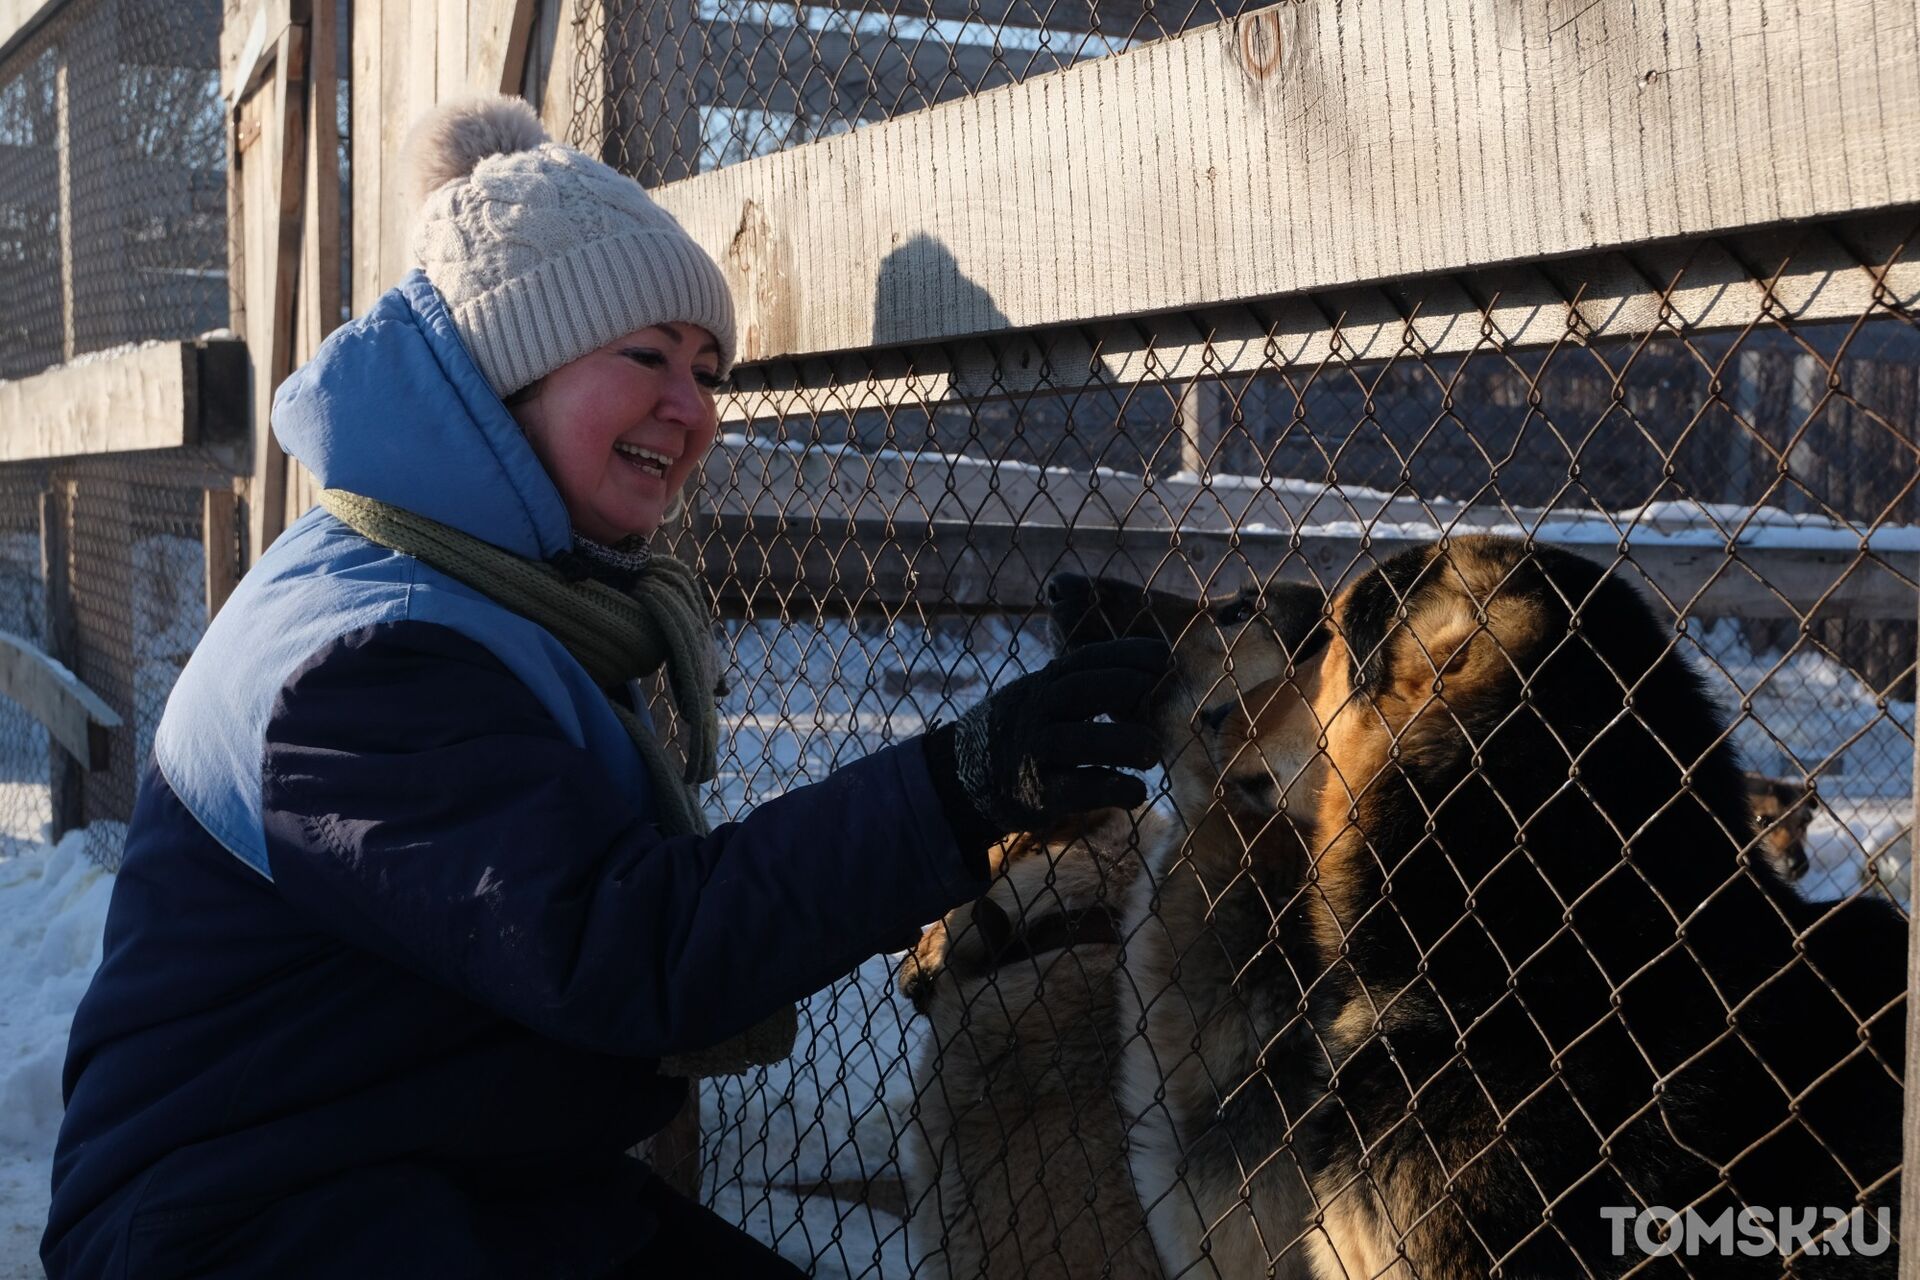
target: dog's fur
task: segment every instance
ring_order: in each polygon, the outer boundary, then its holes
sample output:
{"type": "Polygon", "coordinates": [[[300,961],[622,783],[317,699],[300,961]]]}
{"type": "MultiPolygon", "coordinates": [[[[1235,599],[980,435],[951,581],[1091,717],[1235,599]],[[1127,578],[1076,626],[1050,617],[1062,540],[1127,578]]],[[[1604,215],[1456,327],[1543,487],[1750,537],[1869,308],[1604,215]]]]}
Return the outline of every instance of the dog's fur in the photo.
{"type": "Polygon", "coordinates": [[[1799,881],[1810,866],[1805,837],[1815,815],[1816,800],[1811,786],[1754,772],[1744,774],[1747,792],[1759,830],[1759,851],[1787,881],[1799,881]]]}
{"type": "Polygon", "coordinates": [[[1151,712],[1179,822],[1146,853],[1146,869],[1129,894],[1123,929],[1127,942],[1117,995],[1123,1044],[1119,1085],[1134,1178],[1166,1274],[1304,1277],[1308,1262],[1302,1238],[1312,1211],[1296,1145],[1315,1075],[1303,1054],[1302,982],[1281,938],[1298,930],[1307,848],[1289,815],[1301,814],[1315,752],[1311,735],[1291,762],[1247,748],[1255,715],[1277,722],[1307,710],[1287,676],[1320,628],[1326,601],[1316,589],[1282,586],[1208,608],[1129,598],[1120,584],[1055,579],[1053,619],[1069,646],[1114,635],[1166,633],[1175,646],[1174,675],[1158,690],[1151,712]]]}
{"type": "Polygon", "coordinates": [[[1330,1072],[1313,1143],[1313,1192],[1326,1226],[1312,1244],[1321,1277],[1654,1276],[1893,1276],[1896,1250],[1873,1257],[1648,1257],[1612,1252],[1603,1206],[1694,1208],[1710,1219],[1729,1206],[1898,1206],[1906,925],[1881,902],[1804,903],[1752,848],[1753,816],[1722,717],[1639,595],[1590,561],[1504,539],[1466,538],[1401,554],[1363,577],[1336,600],[1330,644],[1301,678],[1316,684],[1315,732],[1326,737],[1326,775],[1317,810],[1317,891],[1308,897],[1313,939],[1329,968],[1310,993],[1312,1020],[1330,1072]]]}
{"type": "Polygon", "coordinates": [[[1043,834],[1015,836],[991,851],[995,877],[987,895],[934,924],[900,966],[899,985],[932,1026],[912,1069],[918,1106],[905,1143],[910,1235],[925,1275],[1014,1280],[1030,1277],[1156,1277],[1159,1273],[1128,1172],[1122,1120],[1114,1104],[1111,1076],[1118,1049],[1112,1000],[1118,936],[1089,926],[1078,935],[1056,931],[1067,913],[1117,909],[1139,867],[1139,847],[1161,842],[1162,817],[1109,809],[1043,834]]]}

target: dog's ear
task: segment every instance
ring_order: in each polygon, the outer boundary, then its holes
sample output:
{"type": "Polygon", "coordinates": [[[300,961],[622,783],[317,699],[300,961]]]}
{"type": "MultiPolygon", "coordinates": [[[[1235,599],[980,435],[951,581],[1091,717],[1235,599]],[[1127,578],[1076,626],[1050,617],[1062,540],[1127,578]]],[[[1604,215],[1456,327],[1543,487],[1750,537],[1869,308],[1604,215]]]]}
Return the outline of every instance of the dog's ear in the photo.
{"type": "Polygon", "coordinates": [[[1351,657],[1352,683],[1356,692],[1366,695],[1389,728],[1397,732],[1415,718],[1449,709],[1458,712],[1505,683],[1516,669],[1515,657],[1537,631],[1537,604],[1511,583],[1511,565],[1493,561],[1472,543],[1434,552],[1419,561],[1402,555],[1356,586],[1341,613],[1351,657]]]}

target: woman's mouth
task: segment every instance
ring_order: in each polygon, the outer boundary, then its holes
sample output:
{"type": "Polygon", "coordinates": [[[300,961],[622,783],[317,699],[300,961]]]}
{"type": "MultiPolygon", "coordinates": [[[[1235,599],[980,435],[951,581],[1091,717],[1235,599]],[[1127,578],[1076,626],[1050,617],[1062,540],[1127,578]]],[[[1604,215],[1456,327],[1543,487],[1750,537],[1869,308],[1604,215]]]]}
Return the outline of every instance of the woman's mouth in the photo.
{"type": "Polygon", "coordinates": [[[664,479],[676,459],[658,451],[617,441],[613,449],[625,462],[639,470],[654,477],[664,479]]]}

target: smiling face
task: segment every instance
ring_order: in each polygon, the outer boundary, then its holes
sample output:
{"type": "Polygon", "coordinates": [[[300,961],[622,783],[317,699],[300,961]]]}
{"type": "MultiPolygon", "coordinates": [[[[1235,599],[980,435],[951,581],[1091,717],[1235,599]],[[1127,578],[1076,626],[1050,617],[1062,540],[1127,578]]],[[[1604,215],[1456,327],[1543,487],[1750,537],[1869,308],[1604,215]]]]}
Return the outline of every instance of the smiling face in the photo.
{"type": "Polygon", "coordinates": [[[608,544],[653,533],[714,442],[718,420],[714,400],[719,383],[719,346],[707,330],[685,324],[664,324],[631,332],[553,371],[509,407],[562,498],[577,534],[608,544]]]}

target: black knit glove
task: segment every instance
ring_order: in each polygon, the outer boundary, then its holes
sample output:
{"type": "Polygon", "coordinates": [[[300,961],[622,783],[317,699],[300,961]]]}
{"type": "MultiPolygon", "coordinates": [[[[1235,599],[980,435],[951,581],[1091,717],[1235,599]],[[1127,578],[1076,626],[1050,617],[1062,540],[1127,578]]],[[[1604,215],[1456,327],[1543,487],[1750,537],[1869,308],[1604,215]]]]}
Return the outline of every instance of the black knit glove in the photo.
{"type": "Polygon", "coordinates": [[[928,734],[929,757],[951,821],[962,843],[979,847],[1011,832],[1040,829],[1069,815],[1108,806],[1134,808],[1146,801],[1145,783],[1118,768],[1148,768],[1159,760],[1152,732],[1136,721],[1148,694],[1170,666],[1169,646],[1156,639],[1132,638],[1086,646],[992,693],[955,721],[928,734]],[[1101,713],[1113,717],[1114,723],[1093,722],[1101,713]]]}

